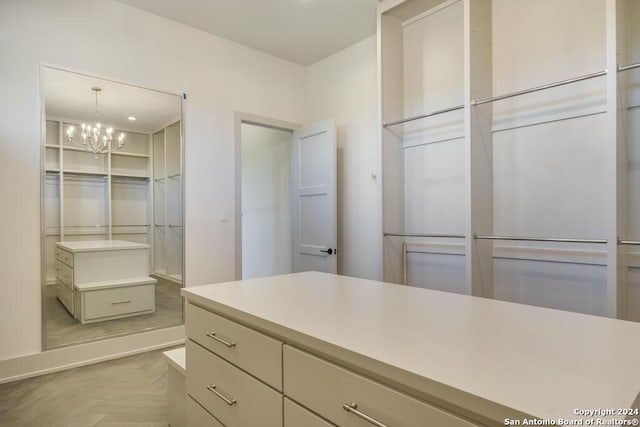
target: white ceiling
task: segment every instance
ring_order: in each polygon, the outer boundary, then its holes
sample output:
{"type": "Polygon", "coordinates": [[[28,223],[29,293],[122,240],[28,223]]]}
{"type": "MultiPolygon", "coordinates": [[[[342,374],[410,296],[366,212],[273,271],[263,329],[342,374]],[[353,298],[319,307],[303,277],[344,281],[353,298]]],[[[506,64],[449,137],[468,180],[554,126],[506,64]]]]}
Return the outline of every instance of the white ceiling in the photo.
{"type": "Polygon", "coordinates": [[[95,121],[95,93],[90,89],[95,86],[102,88],[98,95],[98,107],[99,119],[102,124],[118,129],[150,133],[155,132],[181,116],[181,102],[178,96],[75,73],[45,67],[43,74],[46,116],[64,119],[91,122],[95,121]],[[128,121],[129,116],[136,117],[136,121],[128,121]]]}
{"type": "Polygon", "coordinates": [[[309,65],[322,59],[374,34],[376,30],[376,6],[379,0],[179,0],[119,0],[122,2],[166,18],[222,37],[291,61],[304,65],[309,65]]]}

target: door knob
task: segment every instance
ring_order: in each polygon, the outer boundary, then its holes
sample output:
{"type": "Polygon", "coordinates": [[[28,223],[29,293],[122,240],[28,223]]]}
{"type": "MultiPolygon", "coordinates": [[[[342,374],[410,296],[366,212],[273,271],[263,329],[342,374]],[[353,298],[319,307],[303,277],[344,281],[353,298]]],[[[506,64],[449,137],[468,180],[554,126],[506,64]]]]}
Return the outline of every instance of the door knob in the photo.
{"type": "Polygon", "coordinates": [[[333,249],[329,248],[328,250],[320,250],[320,252],[326,253],[330,255],[334,254],[333,253],[333,249]]]}

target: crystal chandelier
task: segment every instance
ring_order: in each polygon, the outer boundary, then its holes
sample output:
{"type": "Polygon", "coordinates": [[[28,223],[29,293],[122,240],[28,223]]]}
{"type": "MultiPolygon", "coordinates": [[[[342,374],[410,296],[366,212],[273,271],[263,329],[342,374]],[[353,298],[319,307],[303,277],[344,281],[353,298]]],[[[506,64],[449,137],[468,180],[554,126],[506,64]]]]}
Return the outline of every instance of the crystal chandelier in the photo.
{"type": "Polygon", "coordinates": [[[82,123],[79,137],[79,141],[75,139],[76,128],[71,124],[67,129],[67,141],[71,143],[85,151],[92,153],[97,156],[97,155],[106,153],[110,151],[116,151],[120,149],[124,146],[124,135],[122,132],[117,138],[117,148],[112,148],[111,144],[113,140],[113,128],[109,127],[106,128],[101,125],[98,119],[98,94],[102,89],[99,87],[92,87],[91,89],[95,94],[95,121],[94,125],[82,123]]]}

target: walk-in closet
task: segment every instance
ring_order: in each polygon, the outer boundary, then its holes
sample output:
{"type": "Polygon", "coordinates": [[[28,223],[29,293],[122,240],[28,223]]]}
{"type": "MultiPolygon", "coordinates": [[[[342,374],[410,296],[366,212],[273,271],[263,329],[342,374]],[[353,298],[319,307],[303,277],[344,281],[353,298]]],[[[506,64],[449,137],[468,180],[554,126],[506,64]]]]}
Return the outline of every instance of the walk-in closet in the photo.
{"type": "Polygon", "coordinates": [[[639,166],[640,38],[640,3],[632,0],[605,1],[599,0],[538,1],[512,0],[461,0],[453,1],[386,1],[379,7],[381,98],[381,128],[383,175],[383,280],[411,285],[604,316],[640,320],[640,284],[638,246],[640,235],[640,170],[639,166]]]}

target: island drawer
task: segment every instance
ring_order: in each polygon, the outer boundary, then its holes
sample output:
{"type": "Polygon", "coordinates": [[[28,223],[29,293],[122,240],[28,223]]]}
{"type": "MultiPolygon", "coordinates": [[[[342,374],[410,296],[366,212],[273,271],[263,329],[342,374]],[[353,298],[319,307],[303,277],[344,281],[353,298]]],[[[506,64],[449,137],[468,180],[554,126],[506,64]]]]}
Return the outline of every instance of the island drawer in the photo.
{"type": "Polygon", "coordinates": [[[73,255],[72,253],[56,247],[55,252],[56,259],[71,267],[73,267],[73,255]]]}
{"type": "Polygon", "coordinates": [[[199,404],[189,396],[187,395],[185,409],[186,407],[186,416],[187,426],[192,426],[197,427],[201,426],[214,427],[224,427],[224,425],[222,424],[210,414],[199,404]]]}
{"type": "Polygon", "coordinates": [[[56,282],[56,296],[69,312],[73,316],[75,315],[74,308],[74,296],[73,291],[68,288],[59,278],[56,282]]]}
{"type": "Polygon", "coordinates": [[[470,427],[475,425],[454,415],[338,366],[301,351],[285,345],[283,350],[284,380],[284,394],[339,426],[353,426],[368,425],[364,420],[368,417],[383,425],[398,427],[423,426],[454,427],[470,427]]]}
{"type": "Polygon", "coordinates": [[[306,409],[286,398],[284,400],[284,427],[298,427],[302,426],[307,427],[332,427],[334,426],[306,409]]]}
{"type": "MultiPolygon", "coordinates": [[[[73,290],[73,277],[74,269],[63,263],[60,263],[61,268],[61,272],[59,278],[69,289],[73,290]]],[[[58,270],[56,265],[56,275],[58,270]]]]}
{"type": "Polygon", "coordinates": [[[154,281],[147,284],[107,288],[87,291],[79,289],[81,319],[82,322],[90,322],[100,319],[145,312],[152,313],[155,309],[155,286],[154,281]]]}
{"type": "Polygon", "coordinates": [[[187,393],[192,397],[227,427],[259,426],[264,427],[282,427],[283,420],[282,395],[191,340],[187,340],[186,346],[187,370],[187,393]]]}
{"type": "Polygon", "coordinates": [[[282,390],[282,342],[213,313],[200,308],[191,304],[186,304],[186,336],[228,361],[255,376],[278,390],[282,390]]]}

